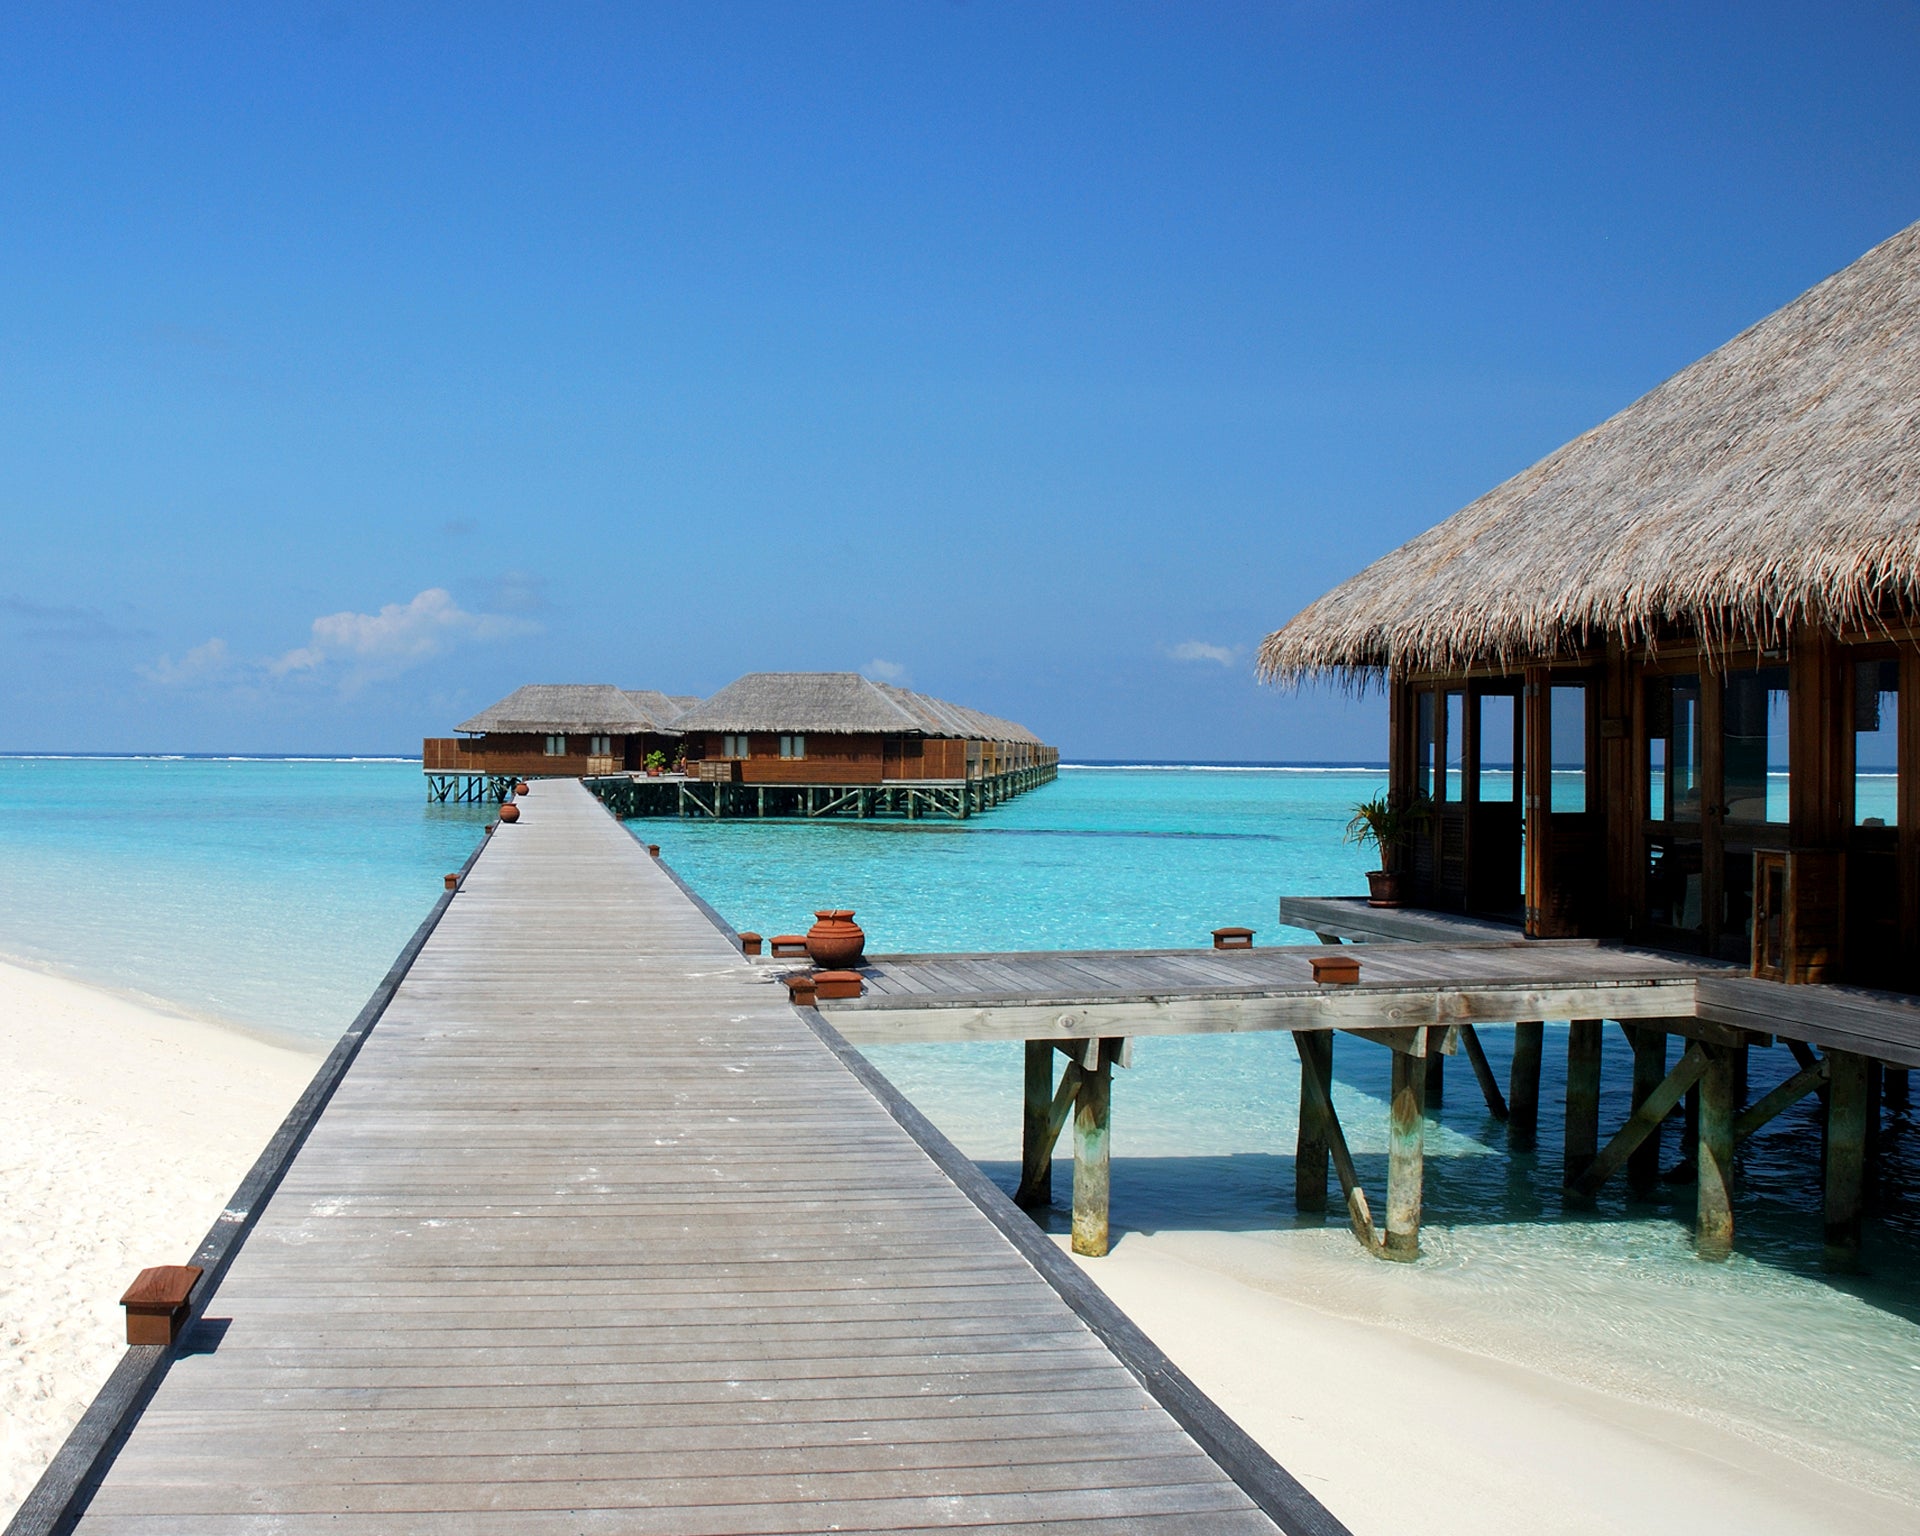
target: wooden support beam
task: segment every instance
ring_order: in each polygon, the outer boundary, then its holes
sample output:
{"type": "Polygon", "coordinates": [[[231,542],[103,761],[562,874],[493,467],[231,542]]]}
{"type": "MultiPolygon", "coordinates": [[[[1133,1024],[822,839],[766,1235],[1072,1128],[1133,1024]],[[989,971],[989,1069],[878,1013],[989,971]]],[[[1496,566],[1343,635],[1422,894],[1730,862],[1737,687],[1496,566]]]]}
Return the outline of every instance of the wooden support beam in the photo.
{"type": "Polygon", "coordinates": [[[1654,1087],[1622,1128],[1571,1183],[1570,1188],[1576,1194],[1590,1198],[1653,1132],[1707,1070],[1709,1047],[1693,1041],[1672,1072],[1654,1087]]]}
{"type": "Polygon", "coordinates": [[[1111,1063],[1103,1056],[1097,1069],[1081,1072],[1075,1103],[1075,1154],[1071,1240],[1073,1253],[1090,1257],[1105,1256],[1109,1246],[1109,1138],[1111,1063]]]}
{"type": "Polygon", "coordinates": [[[1397,1050],[1392,1058],[1386,1236],[1383,1251],[1388,1258],[1408,1262],[1418,1257],[1424,1170],[1424,1135],[1426,1072],[1419,1058],[1397,1050]]]}
{"type": "MultiPolygon", "coordinates": [[[[1633,1054],[1631,1109],[1636,1116],[1666,1077],[1667,1038],[1664,1032],[1650,1025],[1627,1027],[1633,1054]]],[[[1643,1199],[1652,1197],[1658,1189],[1660,1174],[1660,1126],[1665,1119],[1654,1123],[1627,1158],[1628,1187],[1635,1196],[1643,1199]]]]}
{"type": "Polygon", "coordinates": [[[1530,1140],[1537,1129],[1544,1034],[1544,1023],[1535,1021],[1521,1021],[1514,1025],[1514,1047],[1509,1079],[1509,1128],[1523,1138],[1530,1140]]]}
{"type": "Polygon", "coordinates": [[[1425,1102],[1428,1106],[1437,1107],[1444,1101],[1444,1076],[1445,1060],[1443,1055],[1429,1054],[1426,1059],[1425,1074],[1425,1102]]]}
{"type": "Polygon", "coordinates": [[[1301,1061],[1301,1084],[1295,1170],[1295,1207],[1301,1212],[1324,1212],[1327,1206],[1327,1185],[1330,1163],[1326,1110],[1312,1085],[1315,1078],[1330,1084],[1332,1072],[1332,1034],[1328,1031],[1303,1031],[1294,1033],[1294,1042],[1301,1061]]]}
{"type": "Polygon", "coordinates": [[[1571,1190],[1591,1164],[1598,1150],[1598,1125],[1602,1043],[1602,1020],[1578,1019],[1569,1022],[1563,1181],[1571,1190]]]}
{"type": "Polygon", "coordinates": [[[1489,1111],[1498,1121],[1509,1120],[1509,1109],[1475,1028],[1471,1025],[1462,1025],[1460,1029],[1460,1040],[1478,1081],[1489,1111]]]}
{"type": "Polygon", "coordinates": [[[1366,1196],[1359,1183],[1331,1097],[1330,1045],[1325,1058],[1329,1068],[1323,1076],[1320,1070],[1321,1057],[1301,1049],[1303,1034],[1295,1033],[1294,1040],[1302,1059],[1303,1087],[1316,1099],[1331,1161],[1341,1184],[1351,1224],[1356,1236],[1371,1253],[1382,1254],[1383,1248],[1375,1228],[1366,1196]]]}
{"type": "Polygon", "coordinates": [[[1867,1122],[1868,1088],[1868,1058],[1849,1052],[1828,1050],[1830,1077],[1825,1143],[1825,1181],[1824,1260],[1829,1269],[1848,1270],[1856,1267],[1859,1259],[1867,1122]]]}
{"type": "Polygon", "coordinates": [[[1805,1067],[1750,1106],[1740,1112],[1734,1123],[1734,1133],[1736,1140],[1749,1136],[1805,1097],[1825,1085],[1829,1072],[1828,1064],[1822,1059],[1805,1067]]]}
{"type": "Polygon", "coordinates": [[[1705,1045],[1690,1044],[1687,1055],[1704,1051],[1707,1056],[1706,1069],[1700,1081],[1697,1143],[1695,1157],[1697,1177],[1697,1250],[1703,1258],[1720,1259],[1731,1253],[1733,1237],[1734,1127],[1738,1104],[1738,1070],[1730,1047],[1705,1045]]]}
{"type": "Polygon", "coordinates": [[[1052,1196],[1051,1166],[1054,1141],[1047,1136],[1050,1125],[1056,1139],[1059,1127],[1052,1122],[1054,1048],[1051,1041],[1028,1041],[1025,1045],[1025,1071],[1022,1139],[1022,1177],[1014,1200],[1024,1209],[1043,1209],[1051,1205],[1052,1196]]]}

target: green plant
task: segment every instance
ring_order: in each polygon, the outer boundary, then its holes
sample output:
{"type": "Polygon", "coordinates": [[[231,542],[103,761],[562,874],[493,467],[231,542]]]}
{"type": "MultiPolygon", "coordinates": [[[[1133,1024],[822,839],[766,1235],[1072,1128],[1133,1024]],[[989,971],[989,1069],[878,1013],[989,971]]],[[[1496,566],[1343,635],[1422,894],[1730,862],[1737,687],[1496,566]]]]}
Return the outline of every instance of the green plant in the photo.
{"type": "Polygon", "coordinates": [[[668,760],[664,751],[655,750],[647,754],[645,765],[649,770],[664,769],[668,760]]]}
{"type": "Polygon", "coordinates": [[[1354,805],[1342,842],[1376,846],[1379,850],[1383,869],[1390,870],[1397,866],[1400,855],[1409,840],[1428,825],[1432,812],[1430,801],[1422,793],[1400,798],[1384,792],[1354,805]]]}

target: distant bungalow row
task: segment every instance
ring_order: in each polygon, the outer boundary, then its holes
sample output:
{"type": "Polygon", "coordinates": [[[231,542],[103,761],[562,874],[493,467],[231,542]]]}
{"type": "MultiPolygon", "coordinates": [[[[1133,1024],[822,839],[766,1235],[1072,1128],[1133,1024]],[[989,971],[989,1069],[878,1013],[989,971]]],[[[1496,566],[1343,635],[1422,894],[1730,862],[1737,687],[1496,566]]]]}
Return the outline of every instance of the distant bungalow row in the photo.
{"type": "Polygon", "coordinates": [[[456,727],[457,737],[425,739],[422,759],[430,799],[442,802],[500,801],[517,779],[580,777],[622,816],[943,816],[963,819],[1056,777],[1058,752],[1012,721],[852,673],[749,673],[707,699],[604,685],[527,685],[456,727]]]}

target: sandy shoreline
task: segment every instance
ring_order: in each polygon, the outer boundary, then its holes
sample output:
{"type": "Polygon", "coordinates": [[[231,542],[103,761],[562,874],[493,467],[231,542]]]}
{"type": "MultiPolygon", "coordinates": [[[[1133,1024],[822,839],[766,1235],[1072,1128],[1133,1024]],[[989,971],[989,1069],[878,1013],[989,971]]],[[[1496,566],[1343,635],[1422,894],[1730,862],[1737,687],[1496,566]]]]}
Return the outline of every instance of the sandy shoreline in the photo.
{"type": "Polygon", "coordinates": [[[125,1334],[117,1298],[142,1266],[185,1262],[313,1073],[321,1053],[296,1050],[208,1022],[179,1016],[76,982],[0,961],[0,1080],[6,1084],[6,1109],[0,1120],[0,1253],[0,1402],[0,1509],[9,1513],[25,1496],[118,1359],[125,1334]]]}
{"type": "Polygon", "coordinates": [[[1890,1536],[1915,1530],[1920,1504],[1871,1492],[1688,1413],[1634,1401],[1392,1327],[1303,1303],[1260,1281],[1272,1268],[1271,1252],[1232,1233],[1124,1233],[1104,1259],[1077,1261],[1191,1378],[1359,1536],[1383,1536],[1413,1525],[1426,1536],[1560,1536],[1734,1530],[1768,1536],[1812,1536],[1837,1530],[1890,1536]]]}
{"type": "MultiPolygon", "coordinates": [[[[1464,1345],[1405,1310],[1383,1270],[1347,1271],[1338,1297],[1316,1306],[1330,1272],[1322,1257],[1289,1258],[1243,1232],[1119,1230],[1112,1254],[1083,1266],[1176,1362],[1360,1536],[1402,1530],[1412,1517],[1426,1534],[1563,1532],[1578,1536],[1726,1528],[1778,1536],[1843,1528],[1869,1536],[1915,1529],[1920,1503],[1876,1492],[1702,1416],[1604,1390],[1464,1345]]],[[[313,1072],[319,1056],[71,981],[0,962],[0,1069],[10,1090],[0,1128],[0,1243],[12,1261],[0,1271],[0,1399],[8,1404],[0,1446],[0,1510],[23,1497],[118,1357],[123,1331],[116,1297],[142,1265],[184,1261],[313,1072]]]]}

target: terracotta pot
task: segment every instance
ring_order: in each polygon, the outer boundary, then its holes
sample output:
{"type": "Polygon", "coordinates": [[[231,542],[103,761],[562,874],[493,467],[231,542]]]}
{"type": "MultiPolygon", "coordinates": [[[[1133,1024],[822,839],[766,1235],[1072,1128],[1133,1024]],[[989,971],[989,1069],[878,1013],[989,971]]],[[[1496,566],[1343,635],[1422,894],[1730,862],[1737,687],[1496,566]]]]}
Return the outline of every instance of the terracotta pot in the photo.
{"type": "Polygon", "coordinates": [[[1401,878],[1399,871],[1369,871],[1367,876],[1370,887],[1368,905],[1372,907],[1397,907],[1402,905],[1401,878]]]}
{"type": "Polygon", "coordinates": [[[502,823],[511,824],[517,822],[520,815],[519,806],[509,801],[501,807],[499,818],[502,823]]]}
{"type": "Polygon", "coordinates": [[[649,766],[646,771],[649,777],[658,777],[662,775],[663,770],[657,766],[649,766]]]}
{"type": "Polygon", "coordinates": [[[806,935],[807,951],[817,966],[828,969],[845,969],[858,964],[864,952],[865,934],[853,920],[854,914],[850,909],[816,911],[817,920],[806,935]]]}
{"type": "Polygon", "coordinates": [[[530,791],[530,786],[526,781],[520,780],[515,783],[514,788],[514,794],[517,796],[526,796],[530,791]]]}

